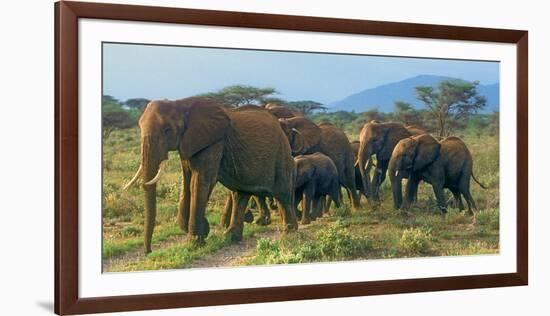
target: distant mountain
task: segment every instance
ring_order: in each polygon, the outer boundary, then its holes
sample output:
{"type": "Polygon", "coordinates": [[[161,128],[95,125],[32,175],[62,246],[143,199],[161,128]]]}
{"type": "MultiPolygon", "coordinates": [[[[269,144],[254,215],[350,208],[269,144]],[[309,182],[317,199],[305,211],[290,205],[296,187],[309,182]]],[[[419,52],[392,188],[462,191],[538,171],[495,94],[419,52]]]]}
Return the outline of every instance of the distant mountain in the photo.
{"type": "MultiPolygon", "coordinates": [[[[394,101],[403,101],[409,103],[414,107],[418,109],[424,108],[424,104],[416,98],[415,91],[415,87],[420,86],[437,86],[441,80],[458,79],[449,77],[430,75],[420,75],[400,81],[383,85],[353,94],[339,101],[328,104],[329,111],[336,111],[340,110],[362,112],[377,107],[380,112],[390,112],[394,111],[394,101]]],[[[487,98],[487,105],[483,112],[491,112],[498,109],[499,105],[499,83],[493,83],[495,84],[483,85],[478,85],[478,93],[487,98]]]]}

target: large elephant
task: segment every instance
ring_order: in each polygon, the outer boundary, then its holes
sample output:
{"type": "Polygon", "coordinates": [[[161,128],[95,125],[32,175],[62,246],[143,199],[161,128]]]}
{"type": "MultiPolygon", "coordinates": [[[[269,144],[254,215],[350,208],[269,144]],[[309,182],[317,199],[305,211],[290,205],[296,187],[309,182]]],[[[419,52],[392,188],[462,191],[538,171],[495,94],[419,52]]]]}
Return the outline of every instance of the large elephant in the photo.
{"type": "Polygon", "coordinates": [[[420,181],[424,181],[432,185],[440,210],[445,214],[447,203],[444,192],[444,188],[448,188],[452,193],[460,210],[464,208],[462,203],[461,194],[465,198],[470,214],[474,214],[477,209],[475,202],[470,192],[470,177],[482,187],[486,188],[473,176],[473,160],[470,152],[463,141],[457,137],[448,137],[440,142],[429,134],[423,134],[400,140],[393,152],[389,166],[389,175],[392,186],[394,206],[397,209],[402,208],[407,210],[412,202],[420,181]],[[407,178],[405,199],[403,202],[401,182],[402,178],[407,178]]]}
{"type": "Polygon", "coordinates": [[[409,137],[422,131],[416,128],[412,131],[407,129],[403,124],[394,122],[381,122],[373,120],[363,126],[360,135],[360,144],[356,162],[361,175],[363,185],[364,195],[376,201],[379,201],[379,190],[381,185],[385,179],[386,173],[393,149],[400,140],[409,137]],[[370,171],[373,165],[371,155],[376,155],[376,167],[371,183],[370,175],[370,171]]]}
{"type": "Polygon", "coordinates": [[[340,185],[346,189],[351,202],[352,208],[356,209],[360,207],[360,200],[355,187],[354,160],[354,155],[348,139],[345,133],[331,123],[322,123],[318,125],[307,118],[303,117],[296,117],[287,119],[279,119],[281,125],[287,136],[293,152],[293,155],[310,154],[317,152],[323,153],[331,159],[337,167],[340,185]]]}
{"type": "Polygon", "coordinates": [[[205,209],[211,193],[217,180],[233,192],[234,201],[230,225],[226,231],[234,241],[242,238],[244,210],[251,195],[272,196],[278,201],[286,230],[297,229],[297,223],[293,207],[294,193],[295,166],[287,139],[276,118],[266,110],[259,107],[251,106],[230,110],[208,99],[193,97],[174,101],[166,100],[153,101],[148,104],[139,121],[141,132],[141,165],[128,186],[141,176],[145,193],[144,226],[144,244],[146,253],[151,252],[151,240],[155,223],[156,211],[156,184],[163,172],[164,163],[168,158],[168,151],[178,151],[180,156],[183,176],[181,196],[178,211],[178,224],[195,242],[202,243],[209,232],[209,225],[205,215],[205,209]]]}
{"type": "Polygon", "coordinates": [[[340,196],[339,192],[340,186],[338,176],[338,172],[334,163],[329,157],[321,153],[315,153],[307,155],[300,155],[294,158],[297,170],[295,203],[298,204],[302,200],[302,209],[301,224],[307,224],[313,219],[322,215],[322,210],[320,213],[320,204],[324,202],[325,197],[329,196],[336,206],[340,208],[340,196]],[[315,210],[313,214],[310,211],[315,210]]]}

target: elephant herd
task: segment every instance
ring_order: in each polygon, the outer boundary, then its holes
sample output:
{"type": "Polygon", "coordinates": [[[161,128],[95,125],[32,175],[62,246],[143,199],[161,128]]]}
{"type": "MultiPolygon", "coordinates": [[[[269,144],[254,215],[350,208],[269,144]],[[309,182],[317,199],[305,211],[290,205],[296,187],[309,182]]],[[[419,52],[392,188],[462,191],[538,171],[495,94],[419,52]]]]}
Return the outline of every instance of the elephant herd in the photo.
{"type": "Polygon", "coordinates": [[[167,100],[152,101],[148,104],[139,120],[141,135],[141,163],[135,175],[124,188],[128,187],[142,179],[144,194],[144,250],[151,253],[151,243],[156,217],[156,184],[162,176],[169,151],[178,151],[181,160],[182,180],[177,219],[179,227],[188,234],[192,242],[202,245],[210,230],[205,211],[214,186],[219,182],[229,190],[221,222],[230,238],[236,242],[242,239],[244,222],[251,220],[245,210],[252,197],[260,210],[258,224],[270,224],[270,208],[265,200],[270,198],[272,208],[276,204],[286,231],[297,230],[299,218],[303,225],[318,217],[334,203],[338,208],[342,202],[341,188],[344,188],[353,209],[360,207],[360,195],[364,195],[371,202],[379,201],[379,189],[388,171],[392,186],[394,207],[406,209],[415,199],[418,185],[421,180],[432,184],[440,209],[445,212],[446,202],[443,187],[451,190],[458,206],[463,207],[461,195],[465,197],[470,213],[477,208],[468,188],[472,172],[472,156],[460,138],[450,137],[440,141],[416,128],[397,123],[372,121],[364,125],[358,142],[350,143],[345,133],[337,127],[329,123],[316,124],[295,110],[274,104],[262,106],[248,105],[229,109],[209,99],[192,97],[173,101],[167,100]],[[402,178],[408,179],[403,202],[401,183],[402,178]],[[371,170],[374,165],[375,169],[371,179],[371,170]],[[297,208],[301,201],[301,213],[297,208]]]}

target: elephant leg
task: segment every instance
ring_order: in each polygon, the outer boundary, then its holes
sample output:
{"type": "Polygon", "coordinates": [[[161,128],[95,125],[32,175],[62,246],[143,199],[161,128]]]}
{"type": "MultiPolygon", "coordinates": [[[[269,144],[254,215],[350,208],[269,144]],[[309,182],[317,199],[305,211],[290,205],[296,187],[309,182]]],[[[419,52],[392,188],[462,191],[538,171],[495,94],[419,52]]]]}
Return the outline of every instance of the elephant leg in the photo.
{"type": "Polygon", "coordinates": [[[227,228],[229,225],[231,217],[231,214],[233,206],[233,197],[231,192],[229,192],[226,201],[222,215],[221,220],[221,226],[225,228],[227,228]]]}
{"type": "Polygon", "coordinates": [[[189,227],[189,234],[192,241],[200,245],[204,243],[204,240],[207,236],[209,232],[209,224],[205,216],[206,208],[211,193],[217,181],[217,176],[222,154],[223,145],[220,142],[205,149],[190,160],[191,172],[190,186],[191,194],[190,208],[189,227]]]}
{"type": "Polygon", "coordinates": [[[408,210],[413,203],[415,199],[415,197],[417,193],[418,187],[420,180],[418,177],[413,176],[409,177],[409,178],[407,182],[406,189],[406,196],[404,204],[403,202],[404,208],[404,209],[408,210]]]}
{"type": "Polygon", "coordinates": [[[464,205],[462,200],[460,191],[457,189],[450,189],[453,195],[454,199],[454,207],[458,208],[460,211],[464,210],[464,205]]]}
{"type": "Polygon", "coordinates": [[[260,210],[260,214],[258,219],[256,220],[256,224],[263,225],[267,225],[271,223],[270,215],[271,217],[270,211],[267,205],[265,199],[267,198],[263,197],[254,197],[258,206],[260,210]]]}
{"type": "Polygon", "coordinates": [[[443,186],[443,185],[438,183],[431,186],[433,186],[433,190],[436,197],[439,208],[442,213],[446,213],[447,211],[447,204],[443,186]]]}
{"type": "Polygon", "coordinates": [[[191,171],[188,162],[184,160],[181,160],[182,174],[182,181],[181,188],[178,205],[178,210],[177,221],[178,225],[184,232],[188,233],[189,222],[190,208],[191,194],[190,189],[191,171]]]}
{"type": "Polygon", "coordinates": [[[473,198],[469,190],[461,192],[464,196],[468,206],[468,211],[470,215],[474,215],[475,216],[477,212],[477,207],[473,198]]]}
{"type": "Polygon", "coordinates": [[[302,212],[298,207],[301,203],[302,205],[302,211],[303,209],[303,203],[304,203],[302,198],[303,194],[303,190],[302,188],[295,190],[294,202],[294,206],[295,214],[298,220],[300,220],[302,217],[302,212]]]}
{"type": "Polygon", "coordinates": [[[301,224],[304,225],[309,224],[311,219],[312,203],[313,199],[315,195],[315,184],[310,182],[305,188],[303,192],[302,205],[302,213],[301,224]]]}
{"type": "Polygon", "coordinates": [[[284,225],[285,225],[284,230],[286,232],[298,229],[298,224],[296,218],[296,209],[293,202],[294,198],[292,194],[284,194],[286,195],[281,195],[274,197],[277,201],[279,208],[279,212],[282,218],[284,225]]]}
{"type": "Polygon", "coordinates": [[[375,173],[373,181],[372,190],[372,195],[374,200],[378,202],[380,201],[379,193],[381,185],[385,179],[387,170],[388,168],[389,161],[385,160],[382,160],[377,162],[377,166],[375,170],[375,173]]]}
{"type": "Polygon", "coordinates": [[[244,213],[250,199],[251,195],[246,193],[238,192],[233,192],[233,207],[231,217],[231,222],[228,229],[226,230],[226,234],[229,234],[232,241],[241,241],[242,239],[244,224],[244,213]]]}
{"type": "Polygon", "coordinates": [[[320,213],[320,218],[324,212],[328,214],[330,212],[330,208],[332,204],[333,200],[333,199],[331,196],[327,195],[322,195],[320,199],[320,203],[322,204],[322,210],[320,213]]]}

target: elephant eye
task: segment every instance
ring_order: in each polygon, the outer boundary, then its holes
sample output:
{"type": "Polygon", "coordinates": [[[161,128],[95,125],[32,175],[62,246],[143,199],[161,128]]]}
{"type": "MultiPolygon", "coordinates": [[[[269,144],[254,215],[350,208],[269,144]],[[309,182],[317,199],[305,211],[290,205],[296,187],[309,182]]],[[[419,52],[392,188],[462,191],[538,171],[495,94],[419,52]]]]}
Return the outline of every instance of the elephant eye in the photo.
{"type": "Polygon", "coordinates": [[[171,132],[171,128],[170,126],[166,126],[164,129],[164,133],[165,135],[169,135],[171,132]]]}

